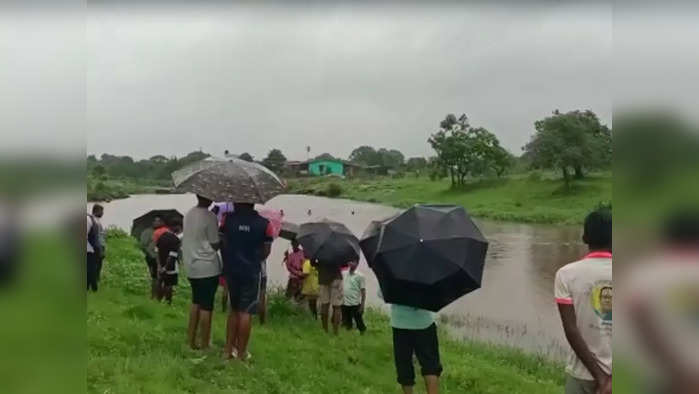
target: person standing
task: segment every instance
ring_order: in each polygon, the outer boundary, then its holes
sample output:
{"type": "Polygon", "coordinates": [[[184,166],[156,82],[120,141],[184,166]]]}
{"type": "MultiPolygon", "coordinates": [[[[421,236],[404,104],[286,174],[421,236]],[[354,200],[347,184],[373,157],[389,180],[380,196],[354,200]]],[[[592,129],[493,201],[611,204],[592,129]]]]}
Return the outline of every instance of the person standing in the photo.
{"type": "Polygon", "coordinates": [[[566,337],[573,351],[568,360],[566,369],[567,377],[565,394],[606,394],[612,392],[612,222],[611,212],[607,209],[599,209],[589,214],[584,222],[583,240],[588,246],[589,252],[582,260],[565,265],[555,275],[554,287],[555,297],[566,337]]]}
{"type": "Polygon", "coordinates": [[[332,304],[332,319],[333,333],[338,336],[341,317],[341,308],[343,304],[343,285],[341,269],[339,265],[319,262],[316,259],[313,263],[318,268],[319,297],[319,302],[321,306],[321,316],[322,326],[325,332],[329,332],[328,319],[329,319],[330,307],[332,304]]]}
{"type": "Polygon", "coordinates": [[[153,235],[155,230],[163,226],[163,222],[161,216],[155,216],[153,219],[152,227],[142,231],[140,238],[140,247],[144,253],[151,280],[151,299],[157,299],[157,261],[158,255],[156,250],[156,246],[153,235]]]}
{"type": "Polygon", "coordinates": [[[294,239],[291,243],[292,248],[291,252],[287,251],[285,252],[285,256],[283,262],[285,265],[289,274],[289,277],[286,290],[286,297],[292,299],[297,300],[301,293],[301,289],[303,281],[303,274],[302,269],[305,258],[304,251],[300,249],[298,241],[294,239]]]}
{"type": "Polygon", "coordinates": [[[177,285],[178,279],[178,267],[180,256],[180,252],[181,242],[179,236],[182,230],[182,223],[178,217],[168,218],[168,230],[159,237],[157,242],[158,260],[158,301],[165,299],[168,304],[172,304],[173,287],[177,285]]]}
{"type": "Polygon", "coordinates": [[[358,262],[354,261],[349,263],[349,272],[343,277],[343,296],[342,315],[343,325],[350,331],[353,327],[353,321],[355,322],[360,334],[364,334],[366,328],[363,317],[366,299],[366,292],[365,279],[363,274],[357,270],[358,262]]]}
{"type": "Polygon", "coordinates": [[[317,307],[319,291],[318,276],[318,271],[316,267],[312,266],[309,259],[305,259],[303,265],[303,273],[304,277],[303,281],[302,294],[308,302],[309,309],[314,319],[317,320],[318,316],[317,307]]]}
{"type": "Polygon", "coordinates": [[[106,235],[104,227],[101,222],[104,212],[103,206],[99,204],[94,204],[92,208],[92,213],[91,217],[96,227],[97,235],[97,245],[98,251],[96,254],[97,259],[96,264],[95,280],[98,284],[101,276],[101,272],[105,255],[106,255],[106,235]]]}
{"type": "Polygon", "coordinates": [[[87,291],[91,290],[95,293],[98,289],[97,268],[100,250],[98,243],[99,230],[92,215],[88,214],[86,216],[87,251],[86,256],[87,291]]]}
{"type": "Polygon", "coordinates": [[[257,312],[261,280],[261,273],[262,265],[269,255],[273,238],[273,230],[270,221],[259,215],[252,203],[234,203],[234,211],[226,214],[222,229],[224,244],[224,273],[229,291],[229,301],[231,306],[227,322],[227,340],[224,349],[224,359],[236,358],[244,362],[251,356],[247,349],[251,331],[251,316],[257,312]]]}
{"type": "Polygon", "coordinates": [[[220,246],[219,231],[216,215],[207,209],[213,201],[205,197],[197,195],[198,204],[184,216],[184,230],[182,238],[182,249],[183,261],[192,290],[192,304],[190,308],[188,331],[188,338],[189,346],[193,349],[205,349],[210,346],[212,317],[215,294],[218,284],[218,278],[221,273],[221,264],[218,253],[220,246]],[[200,345],[196,344],[197,329],[200,329],[200,345]]]}

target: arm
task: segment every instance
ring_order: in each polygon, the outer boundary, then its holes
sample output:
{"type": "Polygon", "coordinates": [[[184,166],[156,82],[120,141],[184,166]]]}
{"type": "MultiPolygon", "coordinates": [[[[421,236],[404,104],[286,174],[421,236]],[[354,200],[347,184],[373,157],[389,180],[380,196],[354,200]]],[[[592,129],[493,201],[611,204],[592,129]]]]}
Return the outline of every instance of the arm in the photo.
{"type": "Polygon", "coordinates": [[[610,377],[601,369],[594,354],[590,351],[577,326],[577,320],[573,304],[567,304],[559,303],[558,307],[566,338],[574,352],[591,374],[597,383],[598,389],[605,385],[610,377]]]}
{"type": "Polygon", "coordinates": [[[208,240],[210,245],[214,251],[218,251],[221,247],[221,243],[219,235],[219,228],[217,218],[211,211],[210,214],[209,220],[206,227],[206,231],[208,240]]]}

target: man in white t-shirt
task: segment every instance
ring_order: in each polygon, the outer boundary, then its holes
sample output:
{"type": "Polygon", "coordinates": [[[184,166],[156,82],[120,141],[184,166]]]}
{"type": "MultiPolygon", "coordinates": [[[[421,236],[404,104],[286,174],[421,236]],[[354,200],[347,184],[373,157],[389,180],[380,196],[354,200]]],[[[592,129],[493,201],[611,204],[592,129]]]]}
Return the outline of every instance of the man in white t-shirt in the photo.
{"type": "Polygon", "coordinates": [[[209,347],[210,341],[212,315],[215,296],[222,270],[222,266],[218,252],[220,245],[218,222],[216,215],[208,209],[212,201],[202,196],[197,195],[198,204],[185,215],[183,224],[182,247],[183,264],[190,282],[192,291],[192,304],[190,310],[188,337],[190,347],[194,349],[200,348],[205,349],[209,347]],[[197,347],[196,340],[196,332],[201,322],[201,344],[197,347]]]}
{"type": "Polygon", "coordinates": [[[613,294],[612,273],[612,213],[606,209],[599,209],[589,214],[585,220],[583,240],[589,247],[589,253],[581,260],[567,265],[558,270],[555,279],[555,297],[567,339],[573,351],[568,360],[566,370],[568,377],[565,389],[566,394],[584,394],[611,393],[612,373],[612,298],[613,294]]]}

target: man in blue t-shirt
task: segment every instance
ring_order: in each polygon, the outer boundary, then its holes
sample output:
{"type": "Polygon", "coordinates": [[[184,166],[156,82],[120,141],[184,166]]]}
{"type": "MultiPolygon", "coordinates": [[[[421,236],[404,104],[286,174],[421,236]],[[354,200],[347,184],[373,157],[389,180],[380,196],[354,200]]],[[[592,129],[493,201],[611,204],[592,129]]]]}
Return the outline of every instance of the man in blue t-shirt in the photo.
{"type": "Polygon", "coordinates": [[[223,250],[224,272],[228,289],[231,308],[228,318],[226,345],[224,349],[224,357],[245,360],[250,357],[247,349],[251,328],[251,315],[256,313],[260,288],[262,264],[270,254],[273,231],[269,221],[258,214],[254,208],[254,204],[244,203],[235,203],[233,212],[228,213],[224,216],[222,228],[224,246],[223,250]]]}

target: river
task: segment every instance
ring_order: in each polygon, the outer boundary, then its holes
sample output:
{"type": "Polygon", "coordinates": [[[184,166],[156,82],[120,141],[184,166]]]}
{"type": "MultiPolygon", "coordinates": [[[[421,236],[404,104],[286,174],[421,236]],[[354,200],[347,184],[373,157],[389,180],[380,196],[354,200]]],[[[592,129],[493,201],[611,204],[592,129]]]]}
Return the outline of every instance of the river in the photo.
{"type": "MultiPolygon", "coordinates": [[[[557,269],[583,255],[585,248],[581,241],[581,227],[508,223],[476,219],[477,224],[490,243],[481,289],[461,298],[440,312],[440,322],[448,327],[455,336],[467,339],[477,339],[521,348],[528,351],[543,354],[550,358],[560,360],[565,356],[567,348],[553,298],[553,279],[557,269]]],[[[281,195],[268,202],[265,206],[284,210],[286,220],[297,223],[327,218],[344,223],[359,237],[371,220],[380,219],[398,212],[395,208],[353,201],[296,195],[281,195]]],[[[128,231],[134,218],[152,209],[174,208],[185,214],[195,203],[194,195],[135,195],[128,198],[105,203],[104,225],[118,227],[128,231]]],[[[290,245],[286,240],[280,239],[274,243],[268,263],[269,284],[283,285],[286,281],[286,272],[281,264],[283,253],[290,245]]],[[[359,269],[366,275],[369,304],[384,307],[376,295],[378,286],[374,275],[363,259],[359,269]]]]}

